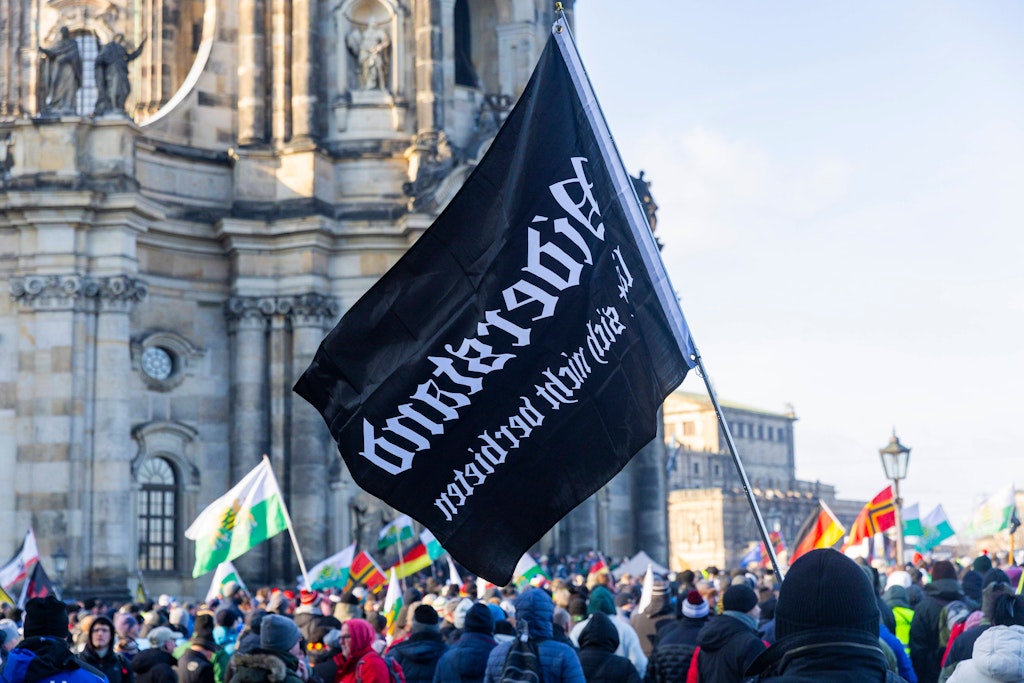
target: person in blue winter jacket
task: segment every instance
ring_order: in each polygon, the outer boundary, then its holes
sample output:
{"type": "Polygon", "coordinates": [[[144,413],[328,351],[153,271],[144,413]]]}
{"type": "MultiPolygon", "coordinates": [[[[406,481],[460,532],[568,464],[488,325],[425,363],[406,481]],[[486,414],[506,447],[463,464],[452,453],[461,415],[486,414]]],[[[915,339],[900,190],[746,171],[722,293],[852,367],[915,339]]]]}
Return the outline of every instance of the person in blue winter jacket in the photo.
{"type": "MultiPolygon", "coordinates": [[[[536,641],[544,683],[586,683],[578,657],[571,647],[562,643],[552,640],[553,626],[554,604],[550,595],[541,588],[530,588],[523,592],[515,601],[515,620],[527,622],[531,641],[536,641]]],[[[513,642],[504,642],[497,645],[492,651],[488,659],[484,683],[499,683],[505,661],[513,642]]]]}
{"type": "Polygon", "coordinates": [[[494,619],[491,611],[486,604],[476,603],[466,613],[463,632],[461,636],[439,660],[432,683],[446,683],[450,681],[461,681],[461,683],[481,683],[484,679],[488,658],[496,643],[493,637],[494,619]]]}
{"type": "Polygon", "coordinates": [[[69,630],[65,605],[51,595],[44,598],[32,598],[27,602],[24,629],[25,639],[11,652],[0,670],[0,683],[106,683],[107,679],[102,673],[78,659],[70,650],[67,641],[69,630]]]}

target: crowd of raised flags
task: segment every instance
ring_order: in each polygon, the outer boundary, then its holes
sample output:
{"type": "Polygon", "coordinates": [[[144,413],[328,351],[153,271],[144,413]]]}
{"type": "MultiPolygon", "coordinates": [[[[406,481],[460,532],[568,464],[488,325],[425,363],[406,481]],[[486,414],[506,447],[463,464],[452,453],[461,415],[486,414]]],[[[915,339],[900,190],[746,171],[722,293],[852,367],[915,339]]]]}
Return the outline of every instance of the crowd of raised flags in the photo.
{"type": "MultiPolygon", "coordinates": [[[[835,547],[842,541],[841,550],[855,552],[859,547],[867,546],[868,554],[873,554],[873,542],[877,536],[896,528],[895,502],[892,486],[887,486],[869,501],[860,512],[848,531],[825,502],[820,500],[798,532],[792,550],[788,548],[780,532],[772,531],[769,536],[777,557],[785,557],[789,564],[810,550],[835,547]]],[[[909,547],[922,554],[931,552],[956,535],[942,504],[921,517],[919,503],[902,506],[902,530],[909,547]]],[[[1015,502],[1015,487],[1010,485],[991,496],[978,508],[971,522],[963,531],[964,538],[986,538],[1009,532],[1010,538],[1021,524],[1015,502]]],[[[762,541],[754,544],[740,560],[740,567],[755,564],[765,567],[769,566],[769,556],[762,541]]]]}

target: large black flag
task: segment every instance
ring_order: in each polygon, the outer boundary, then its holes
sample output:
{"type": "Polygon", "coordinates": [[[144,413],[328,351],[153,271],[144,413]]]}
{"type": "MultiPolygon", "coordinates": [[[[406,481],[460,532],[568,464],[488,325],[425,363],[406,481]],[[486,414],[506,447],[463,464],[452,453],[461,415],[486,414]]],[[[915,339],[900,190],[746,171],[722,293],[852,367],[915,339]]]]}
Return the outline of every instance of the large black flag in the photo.
{"type": "Polygon", "coordinates": [[[397,264],[356,303],[326,339],[294,389],[322,413],[357,484],[427,526],[458,562],[495,584],[505,585],[521,555],[563,516],[606,483],[656,434],[657,408],[691,368],[693,347],[645,218],[598,109],[568,31],[557,23],[531,80],[482,161],[447,208],[397,264]]]}

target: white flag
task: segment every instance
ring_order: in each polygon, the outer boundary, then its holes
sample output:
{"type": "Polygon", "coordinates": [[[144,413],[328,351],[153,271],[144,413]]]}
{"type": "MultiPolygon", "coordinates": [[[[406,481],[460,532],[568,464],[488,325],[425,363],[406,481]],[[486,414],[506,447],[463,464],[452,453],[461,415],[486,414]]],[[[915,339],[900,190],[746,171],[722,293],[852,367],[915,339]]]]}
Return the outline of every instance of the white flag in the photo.
{"type": "Polygon", "coordinates": [[[654,578],[652,565],[649,564],[644,578],[641,596],[637,608],[637,613],[642,613],[651,603],[653,598],[654,578]]]}
{"type": "Polygon", "coordinates": [[[6,591],[19,581],[26,579],[39,559],[39,553],[33,529],[29,528],[21,545],[15,555],[4,567],[0,568],[0,586],[6,591]]]}

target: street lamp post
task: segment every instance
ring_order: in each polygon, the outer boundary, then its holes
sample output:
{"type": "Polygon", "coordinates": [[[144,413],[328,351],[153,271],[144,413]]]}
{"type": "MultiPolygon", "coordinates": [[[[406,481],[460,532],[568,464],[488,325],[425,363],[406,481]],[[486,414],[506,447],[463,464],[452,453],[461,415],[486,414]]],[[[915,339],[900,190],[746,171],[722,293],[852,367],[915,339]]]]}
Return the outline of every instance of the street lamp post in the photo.
{"type": "Polygon", "coordinates": [[[894,430],[888,445],[879,450],[881,459],[886,476],[893,484],[895,522],[896,530],[896,562],[898,568],[902,568],[904,564],[904,540],[902,520],[902,500],[900,496],[899,482],[906,477],[911,449],[901,444],[894,430]]]}
{"type": "Polygon", "coordinates": [[[67,569],[68,557],[62,546],[59,545],[53,556],[54,567],[57,579],[56,586],[57,597],[62,599],[63,587],[63,579],[67,569]]]}

